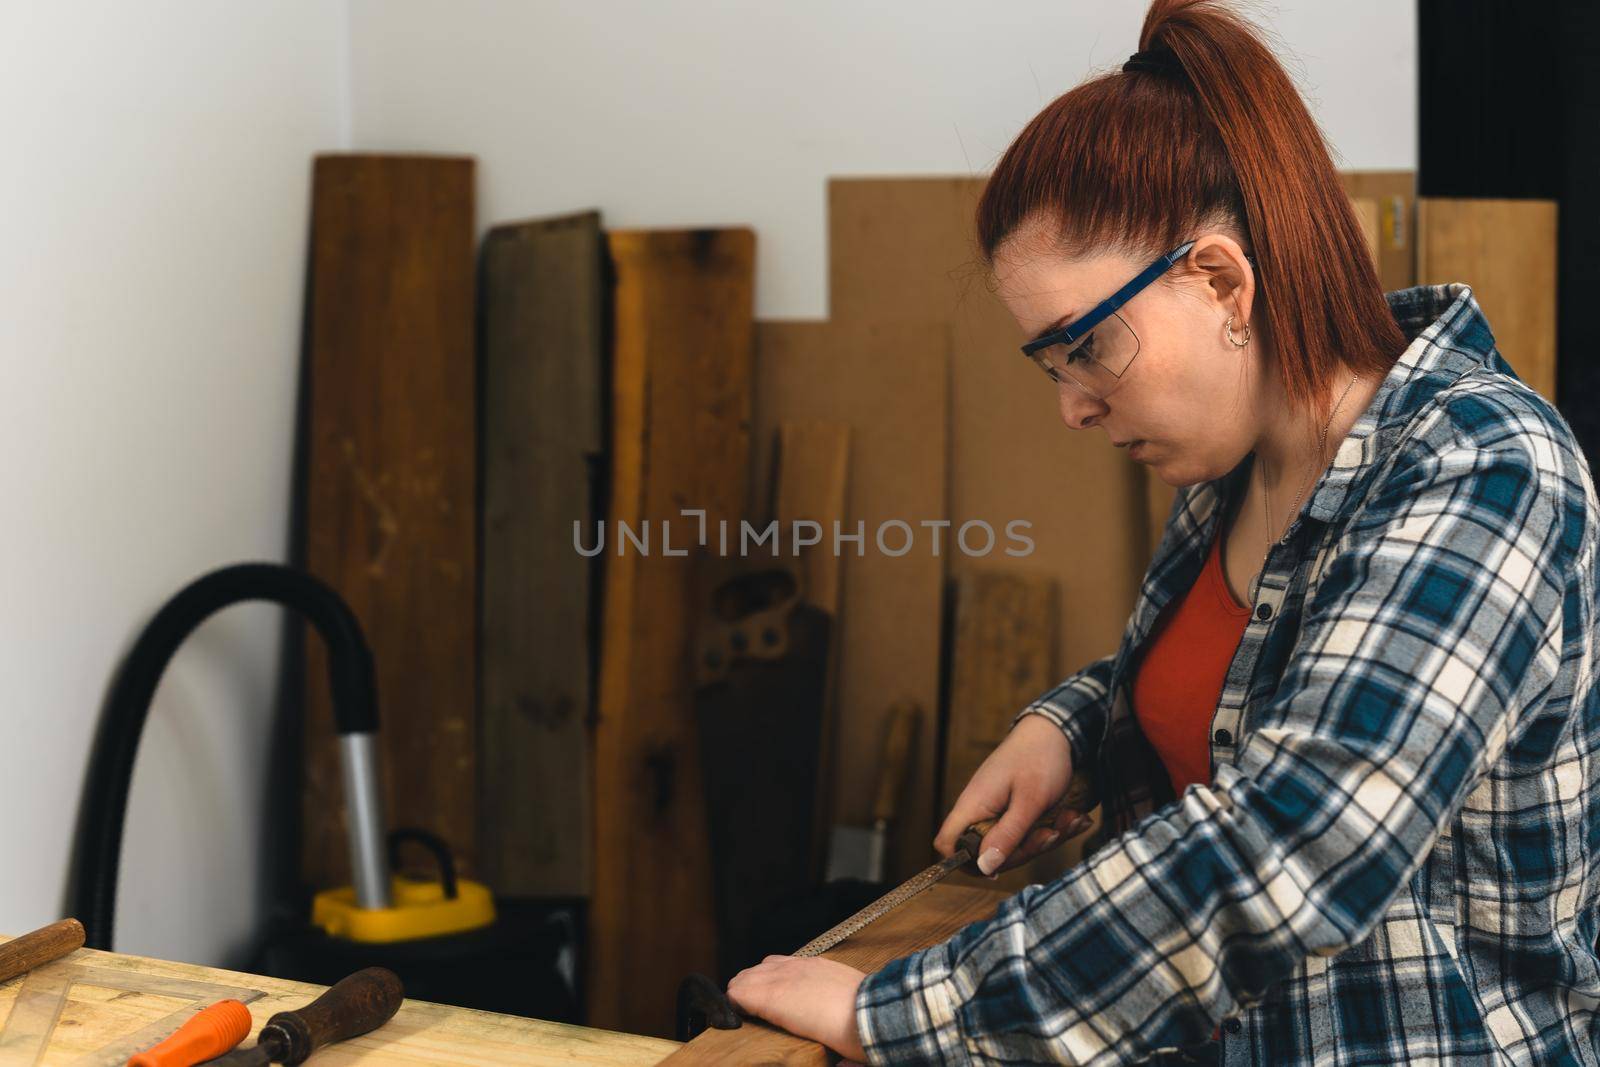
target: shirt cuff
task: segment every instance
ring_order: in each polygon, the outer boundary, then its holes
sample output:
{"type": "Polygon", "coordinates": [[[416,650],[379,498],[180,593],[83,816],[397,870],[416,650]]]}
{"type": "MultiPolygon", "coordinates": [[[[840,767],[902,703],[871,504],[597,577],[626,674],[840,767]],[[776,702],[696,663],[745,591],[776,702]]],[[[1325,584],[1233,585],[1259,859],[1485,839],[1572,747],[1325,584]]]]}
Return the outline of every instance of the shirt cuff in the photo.
{"type": "Polygon", "coordinates": [[[855,996],[855,1014],[861,1043],[868,1064],[965,1064],[971,1059],[956,1019],[962,1001],[948,967],[948,942],[896,959],[862,980],[855,996]]]}

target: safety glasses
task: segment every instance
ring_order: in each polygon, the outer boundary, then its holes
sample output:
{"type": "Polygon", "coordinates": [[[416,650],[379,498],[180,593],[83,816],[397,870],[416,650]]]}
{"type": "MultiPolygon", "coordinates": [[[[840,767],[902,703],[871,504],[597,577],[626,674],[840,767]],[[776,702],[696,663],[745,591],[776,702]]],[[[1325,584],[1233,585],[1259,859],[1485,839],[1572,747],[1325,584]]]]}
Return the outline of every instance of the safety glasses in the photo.
{"type": "Polygon", "coordinates": [[[1163,274],[1192,248],[1195,242],[1191,240],[1159,258],[1111,296],[1072,322],[1049,332],[1023,345],[1021,351],[1055,381],[1071,384],[1096,399],[1103,399],[1116,388],[1139,351],[1139,339],[1116,310],[1163,274]]]}

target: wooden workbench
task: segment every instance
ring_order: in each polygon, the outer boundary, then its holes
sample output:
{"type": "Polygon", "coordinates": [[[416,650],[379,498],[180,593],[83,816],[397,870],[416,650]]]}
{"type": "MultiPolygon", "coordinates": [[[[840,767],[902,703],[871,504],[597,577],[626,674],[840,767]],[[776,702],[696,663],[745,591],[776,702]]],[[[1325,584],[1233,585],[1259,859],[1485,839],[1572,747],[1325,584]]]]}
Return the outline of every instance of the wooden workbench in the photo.
{"type": "MultiPolygon", "coordinates": [[[[252,1012],[253,1034],[275,1012],[305,1006],[325,987],[242,973],[82,948],[68,956],[0,986],[0,1067],[16,1064],[43,1067],[121,1067],[131,1054],[164,1039],[197,1009],[227,997],[243,1001],[252,1012]]],[[[391,1021],[374,1033],[321,1050],[310,1062],[316,1067],[360,1064],[493,1066],[504,1065],[574,1065],[737,1064],[823,1065],[837,1059],[820,1046],[749,1019],[736,1031],[707,1031],[687,1044],[657,1038],[453,1007],[408,999],[391,1021]]],[[[870,973],[897,957],[944,940],[969,923],[987,918],[1007,894],[958,873],[897,909],[824,954],[870,973]]]]}
{"type": "MultiPolygon", "coordinates": [[[[42,1067],[121,1067],[132,1053],[161,1041],[197,1009],[229,996],[247,1003],[253,1017],[253,1034],[275,1012],[304,1006],[321,993],[324,987],[235,972],[81,948],[67,957],[0,986],[0,1065],[38,1065],[42,1067]]],[[[653,1065],[680,1047],[674,1041],[407,1000],[394,1018],[376,1032],[321,1050],[309,1062],[317,1067],[337,1067],[342,1064],[429,1065],[653,1065]]]]}

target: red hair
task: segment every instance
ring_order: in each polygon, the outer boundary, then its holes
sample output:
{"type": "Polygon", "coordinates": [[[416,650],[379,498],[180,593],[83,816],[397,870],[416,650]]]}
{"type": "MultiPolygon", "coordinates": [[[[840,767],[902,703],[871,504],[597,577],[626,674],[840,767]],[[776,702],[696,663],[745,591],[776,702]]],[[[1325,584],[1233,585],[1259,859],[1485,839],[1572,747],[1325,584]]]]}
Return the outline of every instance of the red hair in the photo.
{"type": "Polygon", "coordinates": [[[1372,258],[1319,128],[1290,78],[1253,26],[1219,0],[1152,0],[1140,33],[1140,51],[1171,51],[1183,71],[1121,70],[1094,77],[1054,100],[1028,124],[1006,151],[984,187],[976,215],[978,245],[991,270],[997,247],[1035,214],[1048,224],[1056,251],[1069,256],[1112,249],[1152,260],[1207,228],[1231,231],[1254,256],[1257,288],[1287,397],[1297,410],[1324,396],[1338,359],[1369,379],[1385,375],[1407,343],[1388,308],[1372,258]]]}

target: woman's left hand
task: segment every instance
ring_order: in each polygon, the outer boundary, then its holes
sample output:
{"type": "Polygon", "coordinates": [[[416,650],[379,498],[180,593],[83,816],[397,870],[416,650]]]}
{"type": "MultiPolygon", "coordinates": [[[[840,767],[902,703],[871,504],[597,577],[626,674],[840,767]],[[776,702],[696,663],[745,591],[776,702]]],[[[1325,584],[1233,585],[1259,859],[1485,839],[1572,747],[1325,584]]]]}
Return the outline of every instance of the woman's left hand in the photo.
{"type": "Polygon", "coordinates": [[[820,957],[769,955],[758,965],[739,971],[727,985],[727,995],[736,1008],[760,1017],[793,1034],[821,1042],[847,1058],[866,1062],[855,1018],[855,994],[866,973],[839,962],[820,957]]]}

